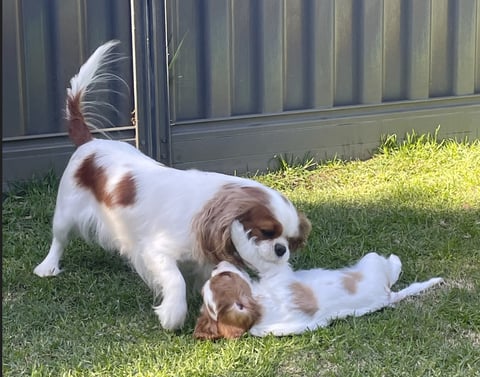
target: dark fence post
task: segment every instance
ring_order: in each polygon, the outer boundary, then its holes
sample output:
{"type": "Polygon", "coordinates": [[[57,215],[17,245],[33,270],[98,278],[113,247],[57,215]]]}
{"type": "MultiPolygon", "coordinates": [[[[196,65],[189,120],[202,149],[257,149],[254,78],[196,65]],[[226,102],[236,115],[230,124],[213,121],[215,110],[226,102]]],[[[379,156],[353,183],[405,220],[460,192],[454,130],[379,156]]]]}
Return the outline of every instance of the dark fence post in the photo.
{"type": "Polygon", "coordinates": [[[169,112],[169,90],[166,21],[166,6],[165,1],[146,0],[131,0],[132,20],[132,45],[134,65],[135,107],[137,127],[137,144],[142,151],[155,159],[167,165],[171,165],[170,119],[169,112]]]}

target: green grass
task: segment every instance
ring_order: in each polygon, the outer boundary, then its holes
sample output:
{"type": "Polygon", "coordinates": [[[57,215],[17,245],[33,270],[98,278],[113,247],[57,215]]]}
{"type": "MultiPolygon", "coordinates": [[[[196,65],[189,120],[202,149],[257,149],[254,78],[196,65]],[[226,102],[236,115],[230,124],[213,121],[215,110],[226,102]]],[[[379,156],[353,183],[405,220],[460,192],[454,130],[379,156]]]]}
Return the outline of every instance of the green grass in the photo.
{"type": "Polygon", "coordinates": [[[280,160],[281,170],[255,178],[281,191],[307,213],[313,224],[313,231],[307,247],[294,258],[295,267],[339,267],[353,262],[372,249],[384,254],[395,253],[402,258],[404,269],[397,287],[434,276],[444,276],[446,284],[423,295],[403,302],[396,307],[358,318],[335,321],[331,326],[297,336],[256,338],[247,336],[235,341],[199,342],[191,337],[200,302],[198,296],[191,297],[190,315],[184,329],[171,334],[162,330],[151,308],[153,297],[137,275],[118,257],[81,241],[71,242],[63,260],[64,273],[54,278],[41,279],[33,275],[32,270],[46,255],[50,241],[50,229],[57,183],[53,176],[15,188],[3,200],[3,375],[8,376],[420,376],[480,376],[480,143],[436,142],[432,137],[411,137],[405,144],[390,136],[371,160],[348,162],[335,161],[321,165],[313,164],[307,157],[305,166],[280,160]]]}

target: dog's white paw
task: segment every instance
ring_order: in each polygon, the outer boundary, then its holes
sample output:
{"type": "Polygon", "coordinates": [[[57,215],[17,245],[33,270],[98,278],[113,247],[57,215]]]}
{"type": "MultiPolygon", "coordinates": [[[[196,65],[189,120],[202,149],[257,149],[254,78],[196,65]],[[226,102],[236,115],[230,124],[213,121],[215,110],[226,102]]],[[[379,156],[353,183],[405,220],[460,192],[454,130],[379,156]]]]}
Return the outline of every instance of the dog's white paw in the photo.
{"type": "Polygon", "coordinates": [[[187,313],[187,306],[186,302],[182,303],[176,302],[172,304],[168,302],[164,302],[160,305],[153,308],[158,317],[163,328],[167,330],[174,330],[182,327],[185,321],[187,313]]]}
{"type": "Polygon", "coordinates": [[[402,268],[402,264],[400,259],[397,255],[393,254],[391,254],[388,259],[388,263],[389,261],[391,275],[390,276],[390,283],[393,285],[398,279],[401,273],[402,268]]]}
{"type": "Polygon", "coordinates": [[[37,276],[42,277],[55,276],[61,273],[64,270],[61,270],[58,264],[56,265],[52,265],[49,263],[45,263],[43,262],[37,266],[33,271],[37,276]]]}
{"type": "Polygon", "coordinates": [[[389,259],[390,263],[397,266],[401,269],[402,265],[400,258],[396,255],[395,254],[391,254],[388,259],[389,259]]]}
{"type": "Polygon", "coordinates": [[[248,243],[249,240],[248,235],[248,231],[245,230],[243,225],[240,221],[236,220],[234,220],[231,225],[231,236],[233,244],[237,246],[237,250],[240,245],[241,245],[245,243],[248,243]]]}

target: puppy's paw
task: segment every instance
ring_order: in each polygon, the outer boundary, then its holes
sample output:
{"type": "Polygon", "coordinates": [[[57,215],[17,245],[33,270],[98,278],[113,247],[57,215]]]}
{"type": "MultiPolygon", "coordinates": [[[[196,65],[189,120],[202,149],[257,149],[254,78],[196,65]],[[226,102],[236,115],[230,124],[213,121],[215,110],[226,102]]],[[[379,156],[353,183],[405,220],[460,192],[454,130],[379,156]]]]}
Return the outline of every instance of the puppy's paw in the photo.
{"type": "Polygon", "coordinates": [[[237,250],[242,245],[249,242],[249,240],[248,235],[249,231],[245,230],[243,225],[240,221],[236,220],[234,220],[231,225],[231,235],[233,244],[237,247],[237,250]]]}
{"type": "Polygon", "coordinates": [[[163,328],[167,330],[174,330],[178,329],[182,327],[185,321],[187,313],[187,304],[177,302],[173,303],[167,302],[164,301],[161,305],[154,307],[154,311],[158,317],[163,328]]]}
{"type": "Polygon", "coordinates": [[[400,259],[397,255],[393,254],[391,254],[388,259],[389,264],[390,268],[390,282],[392,286],[398,279],[400,275],[402,268],[402,264],[400,259]]]}
{"type": "Polygon", "coordinates": [[[62,271],[57,263],[55,266],[48,263],[43,262],[37,266],[33,271],[37,276],[42,277],[55,276],[61,273],[62,271]]]}
{"type": "Polygon", "coordinates": [[[396,265],[397,266],[401,269],[402,265],[400,258],[396,255],[395,254],[391,254],[388,259],[392,265],[396,265]]]}

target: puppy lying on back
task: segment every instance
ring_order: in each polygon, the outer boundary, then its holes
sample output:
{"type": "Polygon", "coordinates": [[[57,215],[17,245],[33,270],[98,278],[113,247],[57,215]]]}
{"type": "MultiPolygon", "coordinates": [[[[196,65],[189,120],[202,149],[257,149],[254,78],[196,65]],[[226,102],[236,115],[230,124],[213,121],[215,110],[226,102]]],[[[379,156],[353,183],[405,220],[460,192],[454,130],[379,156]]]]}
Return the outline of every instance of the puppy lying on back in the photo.
{"type": "MultiPolygon", "coordinates": [[[[401,271],[401,260],[393,254],[386,258],[375,253],[368,253],[353,266],[336,270],[317,269],[293,271],[287,262],[263,264],[259,272],[259,281],[252,281],[247,274],[228,262],[221,262],[213,272],[202,291],[204,301],[194,334],[198,339],[235,338],[248,331],[254,336],[264,336],[270,334],[279,336],[301,333],[305,331],[327,326],[332,320],[349,316],[360,316],[395,304],[409,296],[415,295],[443,281],[441,278],[433,278],[425,282],[414,283],[396,293],[391,290],[392,285],[397,281],[401,271]]],[[[247,264],[255,260],[255,238],[238,222],[233,222],[231,230],[232,240],[239,254],[247,264]]]]}

